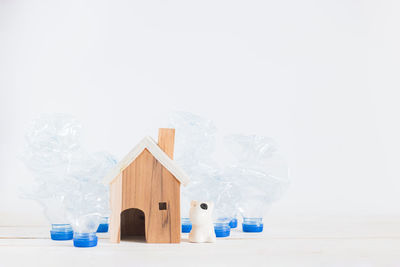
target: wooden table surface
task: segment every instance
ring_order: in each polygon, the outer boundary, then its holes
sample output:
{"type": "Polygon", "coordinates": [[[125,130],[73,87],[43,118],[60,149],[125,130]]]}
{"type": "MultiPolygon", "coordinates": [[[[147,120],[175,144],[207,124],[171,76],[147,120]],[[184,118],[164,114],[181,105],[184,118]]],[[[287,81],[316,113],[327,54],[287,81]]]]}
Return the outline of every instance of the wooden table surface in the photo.
{"type": "Polygon", "coordinates": [[[0,266],[143,266],[303,266],[400,266],[400,220],[394,219],[370,218],[366,219],[332,218],[327,219],[313,218],[302,219],[290,218],[270,218],[264,225],[265,231],[260,234],[242,233],[240,229],[233,230],[230,237],[219,239],[213,244],[198,244],[188,243],[187,234],[182,234],[182,242],[178,244],[151,244],[128,241],[123,241],[119,244],[111,244],[108,239],[108,234],[99,234],[99,242],[96,248],[74,248],[71,241],[53,241],[49,239],[49,227],[0,227],[0,266]]]}

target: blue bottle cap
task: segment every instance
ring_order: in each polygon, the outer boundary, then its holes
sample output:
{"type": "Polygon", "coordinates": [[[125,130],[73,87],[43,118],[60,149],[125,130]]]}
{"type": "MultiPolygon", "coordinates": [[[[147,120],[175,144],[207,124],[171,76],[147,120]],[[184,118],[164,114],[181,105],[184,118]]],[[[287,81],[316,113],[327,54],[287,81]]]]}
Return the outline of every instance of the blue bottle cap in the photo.
{"type": "Polygon", "coordinates": [[[190,232],[192,228],[192,224],[182,224],[182,233],[190,233],[190,232]]]}
{"type": "Polygon", "coordinates": [[[226,237],[230,236],[230,228],[228,223],[225,224],[221,223],[215,223],[214,228],[216,236],[217,237],[226,237]]]}
{"type": "Polygon", "coordinates": [[[191,229],[192,229],[192,225],[190,219],[188,218],[182,218],[181,221],[182,233],[190,233],[191,229]]]}
{"type": "Polygon", "coordinates": [[[230,222],[229,224],[230,228],[237,228],[237,226],[238,222],[236,218],[233,218],[230,222]]]}
{"type": "Polygon", "coordinates": [[[262,223],[257,225],[255,224],[247,224],[243,223],[242,226],[243,232],[262,232],[263,230],[263,225],[262,223]]]}
{"type": "Polygon", "coordinates": [[[98,239],[96,235],[96,233],[75,233],[73,238],[73,242],[75,247],[93,247],[97,246],[98,239]]]}
{"type": "Polygon", "coordinates": [[[69,240],[73,239],[73,232],[72,228],[70,224],[52,224],[52,230],[50,230],[50,235],[52,240],[60,241],[65,240],[69,240]]]}
{"type": "Polygon", "coordinates": [[[73,239],[73,231],[64,232],[60,232],[51,230],[50,233],[52,241],[53,240],[59,241],[64,240],[69,240],[73,239]]]}
{"type": "Polygon", "coordinates": [[[242,226],[243,232],[261,232],[263,231],[263,227],[262,218],[243,218],[243,221],[242,226]]]}
{"type": "Polygon", "coordinates": [[[109,226],[109,224],[107,223],[102,223],[100,224],[99,225],[97,231],[99,233],[104,233],[108,232],[109,226]]]}

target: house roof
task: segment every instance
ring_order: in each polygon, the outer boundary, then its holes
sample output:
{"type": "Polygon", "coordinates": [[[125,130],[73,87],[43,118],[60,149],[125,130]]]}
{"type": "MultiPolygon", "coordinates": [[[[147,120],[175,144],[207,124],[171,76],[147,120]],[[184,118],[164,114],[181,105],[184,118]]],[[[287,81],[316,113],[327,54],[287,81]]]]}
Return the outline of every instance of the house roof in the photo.
{"type": "Polygon", "coordinates": [[[187,174],[164,152],[150,136],[147,136],[130,151],[114,168],[104,179],[103,182],[106,184],[110,183],[127,167],[146,149],[172,174],[175,176],[175,177],[181,184],[186,185],[190,182],[187,174]]]}

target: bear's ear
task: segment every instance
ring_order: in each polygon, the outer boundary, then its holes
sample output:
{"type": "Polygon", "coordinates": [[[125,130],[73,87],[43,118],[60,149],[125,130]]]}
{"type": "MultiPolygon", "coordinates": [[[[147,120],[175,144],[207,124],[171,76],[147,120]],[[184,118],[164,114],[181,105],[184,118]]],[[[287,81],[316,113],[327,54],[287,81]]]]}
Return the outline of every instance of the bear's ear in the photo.
{"type": "Polygon", "coordinates": [[[193,200],[191,202],[191,207],[195,207],[197,205],[197,201],[193,200]]]}

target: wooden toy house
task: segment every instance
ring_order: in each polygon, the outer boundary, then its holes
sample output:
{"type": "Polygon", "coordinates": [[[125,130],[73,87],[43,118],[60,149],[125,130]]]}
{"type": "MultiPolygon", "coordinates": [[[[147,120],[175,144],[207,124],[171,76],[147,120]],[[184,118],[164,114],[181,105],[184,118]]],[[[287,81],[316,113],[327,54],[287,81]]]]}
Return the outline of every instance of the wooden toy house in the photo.
{"type": "Polygon", "coordinates": [[[111,212],[109,228],[111,242],[119,243],[121,238],[140,235],[144,236],[147,242],[154,243],[179,243],[181,234],[180,209],[180,184],[186,185],[189,181],[187,175],[177,166],[173,160],[175,129],[159,129],[158,145],[151,137],[146,137],[134,148],[123,159],[109,176],[112,180],[109,182],[110,188],[110,204],[111,212]]]}

